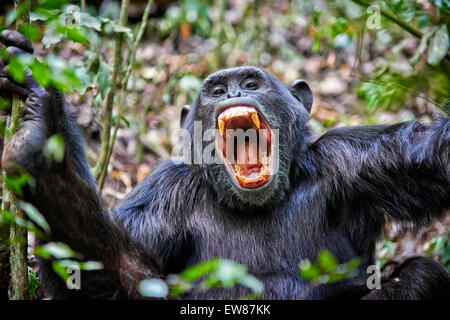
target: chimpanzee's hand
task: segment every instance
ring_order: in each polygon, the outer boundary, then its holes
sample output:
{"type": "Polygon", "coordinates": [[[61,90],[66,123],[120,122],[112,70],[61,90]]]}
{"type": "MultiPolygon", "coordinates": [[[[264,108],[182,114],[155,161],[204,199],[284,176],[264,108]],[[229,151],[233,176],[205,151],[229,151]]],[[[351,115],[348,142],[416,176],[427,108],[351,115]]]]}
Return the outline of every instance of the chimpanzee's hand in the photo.
{"type": "Polygon", "coordinates": [[[24,83],[20,84],[13,81],[8,72],[8,61],[10,61],[10,57],[22,54],[33,54],[33,49],[30,42],[22,35],[18,31],[4,30],[0,36],[0,41],[6,46],[9,58],[5,61],[0,60],[0,95],[4,97],[11,97],[13,93],[18,95],[25,100],[24,114],[22,122],[17,133],[10,139],[5,147],[2,158],[2,164],[3,168],[7,173],[12,174],[16,173],[19,168],[26,169],[35,160],[31,157],[38,155],[43,148],[48,137],[54,133],[56,124],[63,113],[63,108],[62,103],[57,103],[52,96],[57,93],[48,91],[39,85],[32,79],[30,71],[26,71],[24,83]]]}

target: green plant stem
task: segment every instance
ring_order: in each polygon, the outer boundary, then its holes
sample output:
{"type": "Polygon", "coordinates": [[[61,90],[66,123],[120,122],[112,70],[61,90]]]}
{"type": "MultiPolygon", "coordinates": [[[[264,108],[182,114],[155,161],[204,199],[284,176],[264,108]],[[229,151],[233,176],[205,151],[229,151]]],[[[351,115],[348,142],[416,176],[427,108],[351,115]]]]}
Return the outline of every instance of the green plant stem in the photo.
{"type": "MultiPolygon", "coordinates": [[[[420,39],[423,35],[422,32],[417,29],[388,11],[381,8],[380,9],[380,13],[386,18],[414,36],[420,39]]],[[[370,6],[375,4],[365,0],[350,0],[353,2],[365,8],[369,7],[370,6]]]]}
{"type": "MultiPolygon", "coordinates": [[[[10,275],[10,228],[9,224],[3,224],[0,217],[0,300],[8,300],[8,294],[10,275]]],[[[1,208],[2,212],[10,210],[10,193],[5,183],[6,179],[6,173],[2,171],[2,199],[1,208]]],[[[3,142],[5,146],[9,138],[9,131],[5,130],[3,142]]],[[[7,119],[6,128],[10,127],[11,118],[9,116],[7,119]]]]}
{"type": "MultiPolygon", "coordinates": [[[[11,299],[16,300],[24,300],[28,298],[28,281],[27,258],[27,230],[12,223],[10,229],[10,256],[11,278],[11,299]]],[[[5,139],[7,139],[16,133],[18,129],[23,115],[24,103],[17,94],[12,96],[12,107],[10,119],[5,131],[5,139]]],[[[10,212],[17,218],[26,219],[24,212],[17,208],[17,200],[14,195],[10,190],[5,190],[4,194],[5,198],[3,199],[2,208],[9,208],[10,212]]],[[[16,22],[16,31],[21,24],[29,23],[29,14],[30,0],[15,0],[14,4],[16,9],[20,6],[25,5],[26,11],[16,22]]],[[[3,179],[6,174],[2,174],[3,179]]]]}
{"type": "MultiPolygon", "coordinates": [[[[121,32],[117,32],[115,38],[115,42],[112,77],[113,85],[109,91],[107,96],[105,110],[104,119],[102,129],[102,133],[101,148],[98,160],[94,169],[94,179],[98,180],[99,179],[103,169],[107,164],[106,160],[109,147],[111,133],[112,119],[112,114],[115,95],[116,88],[119,84],[118,78],[120,71],[120,67],[122,63],[123,33],[121,32]]],[[[123,0],[122,2],[119,23],[119,27],[125,27],[127,22],[128,14],[128,9],[130,0],[123,0]]]]}
{"type": "Polygon", "coordinates": [[[224,29],[226,4],[226,0],[217,0],[220,2],[217,4],[219,7],[219,18],[215,27],[216,27],[216,33],[217,31],[216,38],[217,42],[215,50],[216,54],[217,65],[217,69],[222,68],[225,66],[225,62],[226,58],[223,51],[222,47],[225,41],[225,33],[224,29]]]}
{"type": "Polygon", "coordinates": [[[113,135],[109,144],[107,155],[98,183],[100,190],[102,190],[104,183],[106,177],[108,164],[111,157],[117,134],[120,124],[124,102],[126,94],[126,90],[129,78],[132,72],[135,63],[136,53],[138,47],[143,35],[147,25],[148,18],[153,1],[154,0],[149,0],[146,7],[143,15],[141,24],[134,40],[132,48],[130,53],[127,67],[124,78],[122,80],[117,115],[113,135]]]}

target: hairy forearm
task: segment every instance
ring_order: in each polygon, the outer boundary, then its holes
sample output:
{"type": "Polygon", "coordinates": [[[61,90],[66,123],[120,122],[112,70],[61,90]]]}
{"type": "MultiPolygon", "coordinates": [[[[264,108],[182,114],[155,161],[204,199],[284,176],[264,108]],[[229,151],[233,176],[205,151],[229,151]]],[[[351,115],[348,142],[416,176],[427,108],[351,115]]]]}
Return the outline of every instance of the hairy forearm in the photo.
{"type": "Polygon", "coordinates": [[[450,134],[450,119],[446,118],[431,124],[425,125],[417,122],[403,123],[391,126],[381,126],[346,128],[331,131],[323,136],[311,147],[317,167],[316,177],[337,192],[333,193],[347,204],[346,209],[352,211],[354,207],[364,211],[366,215],[382,222],[387,215],[395,220],[425,222],[444,213],[450,206],[449,156],[450,134]]]}
{"type": "MultiPolygon", "coordinates": [[[[61,241],[70,245],[72,249],[82,254],[83,260],[98,261],[104,265],[104,270],[97,272],[83,272],[83,281],[94,281],[98,285],[90,287],[109,288],[108,292],[113,292],[123,297],[140,297],[137,290],[140,280],[161,274],[159,262],[150,249],[144,247],[130,238],[119,222],[114,220],[104,211],[102,201],[98,194],[96,185],[89,172],[83,149],[83,140],[73,117],[66,110],[60,94],[52,95],[51,102],[53,113],[43,114],[48,127],[46,134],[47,138],[54,134],[60,134],[64,140],[64,156],[62,163],[47,157],[43,154],[42,146],[27,154],[25,149],[21,164],[28,173],[33,177],[34,187],[27,186],[24,190],[24,199],[34,205],[45,217],[51,228],[51,240],[56,241],[61,241]]],[[[88,292],[88,296],[93,296],[97,292],[88,292]]]]}

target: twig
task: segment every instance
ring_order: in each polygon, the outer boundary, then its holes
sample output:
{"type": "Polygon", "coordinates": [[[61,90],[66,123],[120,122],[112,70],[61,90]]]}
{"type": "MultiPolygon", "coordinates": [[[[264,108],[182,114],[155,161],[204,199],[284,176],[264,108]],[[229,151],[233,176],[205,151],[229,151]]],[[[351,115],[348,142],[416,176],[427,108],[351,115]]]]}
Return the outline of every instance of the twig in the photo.
{"type": "MultiPolygon", "coordinates": [[[[115,90],[118,83],[118,78],[120,67],[122,63],[123,33],[121,32],[117,32],[115,38],[115,42],[112,77],[113,85],[109,91],[107,96],[102,131],[102,137],[100,154],[96,165],[94,169],[94,178],[98,180],[104,167],[108,165],[106,161],[110,142],[112,119],[112,114],[115,95],[115,90]]],[[[128,17],[128,8],[130,0],[123,0],[122,2],[119,23],[119,27],[125,27],[128,17]]]]}
{"type": "MultiPolygon", "coordinates": [[[[0,299],[8,299],[8,292],[10,277],[10,228],[9,224],[2,225],[0,219],[0,299]]],[[[10,209],[10,193],[5,183],[6,179],[6,173],[2,171],[2,199],[1,208],[2,212],[9,211],[10,209]]],[[[9,138],[9,130],[5,129],[4,136],[4,140],[3,142],[5,146],[9,138]]],[[[7,116],[5,128],[9,128],[11,119],[9,116],[7,116]]]]}
{"type": "Polygon", "coordinates": [[[82,12],[86,12],[86,0],[81,0],[81,8],[82,12]]]}
{"type": "MultiPolygon", "coordinates": [[[[16,300],[24,300],[28,298],[28,281],[27,258],[27,232],[24,228],[17,226],[13,221],[10,228],[10,255],[11,277],[11,299],[16,300]]],[[[12,108],[10,120],[5,131],[5,141],[17,132],[23,115],[24,103],[15,93],[12,98],[12,108]]],[[[6,197],[3,201],[2,208],[9,208],[10,212],[16,217],[20,219],[26,219],[24,212],[17,208],[17,201],[11,190],[5,190],[6,197]],[[9,204],[7,202],[9,196],[9,204]]],[[[23,6],[26,8],[24,13],[16,22],[16,30],[18,30],[20,25],[29,23],[29,16],[30,0],[15,0],[14,4],[16,9],[23,6]]],[[[3,179],[7,175],[3,173],[3,179]]],[[[4,180],[2,185],[5,186],[4,180]]]]}
{"type": "MultiPolygon", "coordinates": [[[[393,22],[399,26],[403,29],[419,39],[423,36],[422,32],[417,29],[388,11],[384,9],[380,8],[380,13],[386,18],[393,22]]],[[[353,2],[365,8],[369,7],[370,6],[375,4],[371,3],[365,0],[350,0],[353,2]]]]}
{"type": "Polygon", "coordinates": [[[134,40],[133,46],[129,56],[128,66],[124,77],[121,84],[121,88],[119,101],[117,115],[113,135],[109,144],[107,155],[105,161],[98,183],[100,191],[103,187],[107,171],[108,164],[112,153],[117,134],[121,119],[128,81],[133,69],[135,62],[136,52],[145,30],[147,25],[148,18],[153,1],[154,0],[149,0],[146,7],[143,15],[141,24],[134,40]]]}

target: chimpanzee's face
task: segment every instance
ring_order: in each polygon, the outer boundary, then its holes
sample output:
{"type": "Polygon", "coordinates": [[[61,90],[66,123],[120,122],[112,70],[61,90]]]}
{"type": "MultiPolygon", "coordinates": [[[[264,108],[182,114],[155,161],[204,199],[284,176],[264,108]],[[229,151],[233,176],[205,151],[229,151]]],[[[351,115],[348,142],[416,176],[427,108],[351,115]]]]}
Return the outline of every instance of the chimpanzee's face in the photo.
{"type": "Polygon", "coordinates": [[[206,79],[196,100],[194,108],[188,117],[190,127],[193,121],[201,121],[202,132],[215,128],[215,156],[221,161],[203,166],[207,171],[220,197],[229,203],[231,198],[237,197],[242,207],[263,205],[272,198],[280,196],[289,186],[289,171],[292,156],[298,142],[299,135],[306,135],[305,125],[309,112],[292,89],[280,82],[267,72],[254,67],[239,67],[215,72],[206,79]]]}

